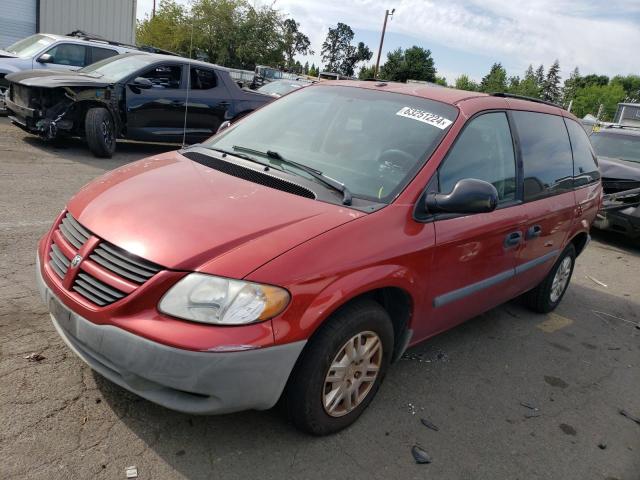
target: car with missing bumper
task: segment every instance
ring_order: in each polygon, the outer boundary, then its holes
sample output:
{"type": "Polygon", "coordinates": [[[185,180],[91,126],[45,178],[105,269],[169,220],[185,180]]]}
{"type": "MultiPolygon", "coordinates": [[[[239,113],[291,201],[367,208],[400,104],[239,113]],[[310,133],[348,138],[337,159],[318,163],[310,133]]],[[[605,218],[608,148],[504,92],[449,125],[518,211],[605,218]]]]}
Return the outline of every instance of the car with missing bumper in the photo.
{"type": "Polygon", "coordinates": [[[602,126],[596,125],[591,133],[590,138],[598,156],[602,178],[603,188],[605,195],[602,208],[593,225],[599,229],[615,231],[634,239],[640,239],[640,127],[627,126],[618,124],[608,124],[602,126]]]}
{"type": "Polygon", "coordinates": [[[209,138],[224,121],[233,121],[271,101],[271,97],[242,89],[232,80],[227,69],[211,64],[168,55],[139,53],[130,53],[106,59],[74,72],[48,71],[37,70],[8,75],[9,88],[6,103],[12,122],[26,131],[50,139],[68,136],[85,138],[90,149],[98,157],[109,157],[115,152],[117,138],[152,142],[193,143],[209,138]]]}
{"type": "Polygon", "coordinates": [[[211,414],[273,407],[281,398],[295,426],[314,434],[329,434],[352,424],[371,402],[392,363],[412,346],[521,294],[532,309],[548,313],[559,304],[568,286],[577,256],[584,250],[602,195],[597,163],[584,130],[572,115],[557,107],[525,100],[418,85],[347,81],[309,86],[282,97],[199,145],[155,156],[116,169],[84,187],[70,200],[38,245],[37,281],[58,333],[75,353],[100,374],[128,390],[168,408],[190,413],[211,414]]]}

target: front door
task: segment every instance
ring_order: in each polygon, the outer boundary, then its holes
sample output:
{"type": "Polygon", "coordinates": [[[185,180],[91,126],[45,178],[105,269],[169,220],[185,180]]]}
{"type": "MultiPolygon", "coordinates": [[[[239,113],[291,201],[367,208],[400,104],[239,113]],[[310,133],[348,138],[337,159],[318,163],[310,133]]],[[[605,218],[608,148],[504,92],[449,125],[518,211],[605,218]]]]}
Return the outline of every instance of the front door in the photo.
{"type": "Polygon", "coordinates": [[[39,56],[33,60],[33,69],[77,70],[87,65],[89,52],[85,45],[73,43],[66,43],[62,42],[57,44],[43,53],[51,56],[50,61],[46,62],[38,62],[39,56]]]}
{"type": "Polygon", "coordinates": [[[137,140],[182,143],[185,113],[186,90],[183,78],[183,67],[179,64],[157,64],[136,76],[146,78],[152,82],[151,88],[139,88],[129,84],[125,88],[127,123],[127,138],[137,140]]]}
{"type": "Polygon", "coordinates": [[[512,283],[517,257],[522,240],[525,217],[518,200],[519,194],[515,151],[507,115],[502,111],[495,111],[480,114],[469,121],[438,170],[439,192],[449,193],[460,179],[471,178],[484,180],[494,185],[498,192],[499,204],[494,212],[470,215],[436,215],[434,219],[436,243],[432,264],[425,267],[424,275],[429,279],[428,300],[430,311],[416,336],[422,338],[438,333],[506,301],[514,296],[515,289],[512,283]]]}

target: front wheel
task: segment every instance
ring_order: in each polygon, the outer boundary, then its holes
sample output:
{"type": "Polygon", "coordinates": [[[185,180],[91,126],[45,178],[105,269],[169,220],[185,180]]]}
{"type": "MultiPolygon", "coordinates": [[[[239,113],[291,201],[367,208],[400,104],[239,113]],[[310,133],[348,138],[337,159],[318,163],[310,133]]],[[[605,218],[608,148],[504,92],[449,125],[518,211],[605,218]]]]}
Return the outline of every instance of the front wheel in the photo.
{"type": "Polygon", "coordinates": [[[318,435],[324,435],[338,431],[348,426],[358,418],[373,399],[384,377],[392,355],[394,334],[390,318],[385,310],[373,300],[365,300],[346,306],[333,315],[312,339],[295,368],[287,387],[286,404],[289,415],[295,426],[304,431],[318,435]]]}
{"type": "Polygon", "coordinates": [[[575,263],[576,253],[575,248],[573,244],[569,244],[562,253],[551,270],[542,282],[536,287],[524,295],[525,302],[531,310],[541,313],[547,313],[555,309],[562,299],[566,291],[570,281],[575,263]]]}
{"type": "Polygon", "coordinates": [[[110,158],[115,151],[116,145],[116,138],[115,127],[112,116],[107,109],[98,107],[88,109],[85,119],[85,131],[86,139],[90,150],[96,157],[110,158]]]}

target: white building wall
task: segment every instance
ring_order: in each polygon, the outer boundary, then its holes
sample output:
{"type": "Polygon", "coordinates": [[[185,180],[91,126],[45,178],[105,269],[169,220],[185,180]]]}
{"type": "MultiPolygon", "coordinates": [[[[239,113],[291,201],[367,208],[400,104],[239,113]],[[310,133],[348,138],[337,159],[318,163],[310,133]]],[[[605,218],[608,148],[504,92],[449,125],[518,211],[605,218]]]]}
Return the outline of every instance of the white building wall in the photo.
{"type": "Polygon", "coordinates": [[[37,0],[0,0],[0,49],[4,48],[15,42],[36,32],[36,20],[37,0]]]}

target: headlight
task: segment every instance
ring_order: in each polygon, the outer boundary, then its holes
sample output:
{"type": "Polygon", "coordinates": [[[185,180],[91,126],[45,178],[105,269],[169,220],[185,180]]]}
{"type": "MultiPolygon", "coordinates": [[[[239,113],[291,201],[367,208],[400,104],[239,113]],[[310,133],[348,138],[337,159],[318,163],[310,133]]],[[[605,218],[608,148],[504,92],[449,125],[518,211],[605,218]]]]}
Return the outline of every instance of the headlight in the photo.
{"type": "Polygon", "coordinates": [[[161,300],[158,307],[161,312],[173,316],[198,322],[221,325],[241,325],[270,319],[283,311],[290,300],[290,295],[286,290],[278,287],[247,282],[197,273],[191,273],[181,280],[168,291],[161,300]]]}

